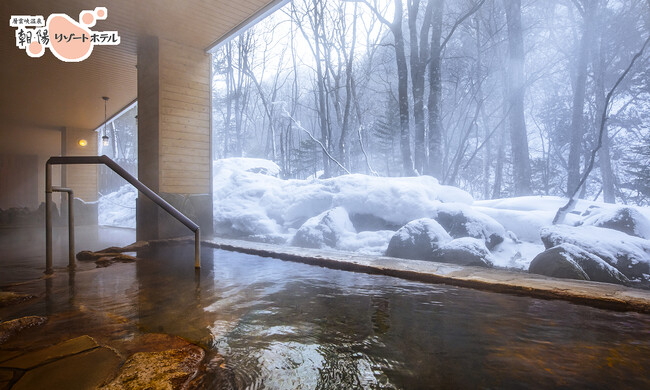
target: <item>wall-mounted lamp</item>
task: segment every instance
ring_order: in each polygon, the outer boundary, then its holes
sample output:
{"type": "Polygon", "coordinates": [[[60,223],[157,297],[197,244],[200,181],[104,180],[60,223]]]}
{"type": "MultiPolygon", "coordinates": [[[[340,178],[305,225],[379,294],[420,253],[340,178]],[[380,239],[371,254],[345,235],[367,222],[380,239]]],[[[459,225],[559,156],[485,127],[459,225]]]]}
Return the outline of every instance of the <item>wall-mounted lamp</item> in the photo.
{"type": "Polygon", "coordinates": [[[88,141],[85,139],[79,139],[78,141],[78,145],[81,147],[86,147],[88,145],[88,141]]]}
{"type": "Polygon", "coordinates": [[[109,145],[109,138],[106,133],[107,112],[107,102],[109,99],[109,97],[103,96],[102,99],[104,100],[105,112],[104,132],[104,134],[102,137],[102,143],[103,147],[108,147],[109,145]]]}

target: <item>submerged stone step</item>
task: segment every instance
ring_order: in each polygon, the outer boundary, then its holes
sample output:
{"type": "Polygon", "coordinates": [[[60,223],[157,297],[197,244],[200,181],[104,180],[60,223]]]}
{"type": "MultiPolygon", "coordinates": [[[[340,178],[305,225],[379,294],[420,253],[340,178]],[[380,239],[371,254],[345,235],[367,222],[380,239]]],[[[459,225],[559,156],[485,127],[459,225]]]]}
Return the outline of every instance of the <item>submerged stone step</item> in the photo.
{"type": "Polygon", "coordinates": [[[12,388],[12,390],[43,389],[63,389],[68,390],[97,388],[115,373],[121,362],[120,358],[114,350],[104,347],[99,347],[88,351],[63,358],[27,371],[12,388]]]}
{"type": "Polygon", "coordinates": [[[5,389],[9,388],[9,386],[13,380],[14,376],[14,371],[9,369],[4,369],[0,368],[0,388],[5,389]]]}
{"type": "Polygon", "coordinates": [[[95,348],[99,346],[95,340],[89,336],[86,335],[68,340],[47,348],[25,354],[10,360],[0,363],[0,367],[15,368],[25,370],[41,365],[47,362],[83,352],[95,348]]]}

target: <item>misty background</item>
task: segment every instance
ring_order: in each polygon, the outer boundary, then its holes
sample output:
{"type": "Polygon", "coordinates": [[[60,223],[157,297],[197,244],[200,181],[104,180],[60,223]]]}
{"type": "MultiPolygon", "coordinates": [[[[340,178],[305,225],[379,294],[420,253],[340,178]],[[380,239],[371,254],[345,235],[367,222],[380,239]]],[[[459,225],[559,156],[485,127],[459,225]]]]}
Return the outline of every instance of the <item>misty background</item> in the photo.
{"type": "Polygon", "coordinates": [[[461,187],[479,200],[530,194],[569,196],[577,186],[598,143],[602,113],[607,110],[601,146],[595,154],[595,167],[578,193],[579,197],[620,203],[646,205],[650,200],[650,71],[648,50],[642,53],[613,92],[609,101],[605,98],[647,42],[650,29],[650,6],[647,0],[469,0],[378,1],[294,0],[259,24],[220,47],[213,55],[213,157],[262,157],[278,163],[283,178],[334,177],[348,172],[384,176],[432,175],[442,183],[461,187]]]}

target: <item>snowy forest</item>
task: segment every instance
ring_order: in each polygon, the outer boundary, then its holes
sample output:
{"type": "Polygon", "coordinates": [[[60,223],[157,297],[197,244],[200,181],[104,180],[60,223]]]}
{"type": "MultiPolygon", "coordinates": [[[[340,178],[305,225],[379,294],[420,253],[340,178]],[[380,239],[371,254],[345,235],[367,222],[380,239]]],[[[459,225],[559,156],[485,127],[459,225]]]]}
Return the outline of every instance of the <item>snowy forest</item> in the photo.
{"type": "MultiPolygon", "coordinates": [[[[215,236],[314,249],[337,250],[373,257],[380,256],[526,271],[547,276],[650,287],[650,47],[650,1],[644,0],[367,0],[294,0],[254,26],[216,48],[212,55],[213,228],[215,236]]],[[[135,228],[135,189],[114,178],[101,179],[100,224],[135,228]]],[[[135,170],[136,112],[133,108],[107,127],[114,144],[101,150],[135,170]]]]}
{"type": "Polygon", "coordinates": [[[644,206],[650,203],[650,67],[647,47],[650,34],[650,3],[646,0],[427,0],[388,1],[294,0],[249,30],[220,46],[213,56],[213,158],[254,157],[275,161],[283,178],[334,177],[351,172],[380,176],[433,176],[442,184],[459,187],[480,200],[525,195],[570,196],[575,190],[580,198],[644,206]],[[593,168],[582,187],[576,189],[592,164],[593,168]]]}

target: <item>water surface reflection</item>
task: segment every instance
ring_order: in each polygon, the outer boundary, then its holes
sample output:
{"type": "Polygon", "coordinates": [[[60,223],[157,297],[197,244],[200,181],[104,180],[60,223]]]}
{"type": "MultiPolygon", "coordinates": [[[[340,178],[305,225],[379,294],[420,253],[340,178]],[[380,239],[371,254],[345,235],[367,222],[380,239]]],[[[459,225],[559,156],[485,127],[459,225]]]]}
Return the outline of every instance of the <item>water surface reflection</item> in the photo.
{"type": "Polygon", "coordinates": [[[650,384],[650,316],[631,313],[616,313],[555,301],[547,301],[483,292],[455,287],[417,283],[384,276],[348,272],[216,250],[201,271],[200,282],[191,277],[186,265],[169,259],[191,258],[191,252],[182,253],[185,249],[166,249],[138,265],[139,295],[139,320],[144,329],[171,332],[202,342],[226,358],[205,380],[206,387],[239,388],[317,389],[344,388],[409,388],[544,387],[566,386],[591,388],[610,387],[614,384],[632,387],[650,384]]]}
{"type": "MultiPolygon", "coordinates": [[[[0,309],[0,318],[14,318],[23,315],[50,315],[50,321],[41,329],[27,331],[21,349],[87,334],[118,348],[146,333],[169,333],[199,343],[209,351],[205,374],[195,384],[203,388],[247,389],[436,388],[650,388],[650,315],[611,312],[558,301],[546,301],[440,285],[412,282],[390,277],[348,272],[204,248],[200,274],[193,269],[193,246],[183,247],[164,247],[155,252],[139,254],[145,258],[129,265],[117,263],[105,268],[95,268],[93,263],[81,263],[75,273],[59,269],[52,278],[3,284],[12,290],[38,295],[32,303],[0,309]]],[[[10,266],[36,268],[35,263],[15,261],[10,266]]]]}

